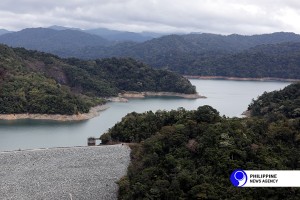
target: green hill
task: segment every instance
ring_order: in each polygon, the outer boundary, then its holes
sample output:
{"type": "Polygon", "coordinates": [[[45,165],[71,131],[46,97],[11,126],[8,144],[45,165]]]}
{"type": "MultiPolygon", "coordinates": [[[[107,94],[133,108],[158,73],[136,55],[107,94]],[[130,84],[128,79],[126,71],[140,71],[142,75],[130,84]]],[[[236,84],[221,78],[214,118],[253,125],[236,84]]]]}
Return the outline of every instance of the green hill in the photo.
{"type": "MultiPolygon", "coordinates": [[[[236,169],[253,170],[300,170],[300,164],[300,125],[300,117],[292,114],[285,117],[270,120],[264,116],[245,118],[233,118],[221,117],[217,111],[209,106],[203,106],[193,111],[189,111],[182,109],[167,111],[148,112],[140,114],[134,112],[127,115],[105,134],[100,137],[104,143],[119,142],[131,142],[132,151],[131,156],[132,162],[128,169],[127,176],[119,180],[119,199],[245,199],[300,199],[300,192],[299,188],[237,188],[231,185],[229,178],[231,173],[236,169]]],[[[261,96],[257,102],[264,101],[255,105],[261,108],[276,101],[276,107],[280,107],[288,103],[291,107],[299,105],[299,84],[294,84],[279,92],[267,93],[261,96]]],[[[274,113],[271,109],[270,114],[274,113]]]]}
{"type": "Polygon", "coordinates": [[[269,120],[273,120],[289,118],[300,118],[300,84],[299,82],[290,85],[279,91],[269,92],[270,93],[265,93],[259,97],[250,104],[248,109],[251,113],[252,116],[262,116],[268,118],[269,120]]]}
{"type": "Polygon", "coordinates": [[[20,48],[14,49],[0,44],[0,113],[4,114],[13,113],[35,113],[58,114],[67,114],[84,113],[89,111],[90,107],[105,102],[98,97],[106,97],[115,96],[122,91],[148,91],[161,92],[159,91],[186,93],[190,94],[196,92],[195,89],[188,80],[174,73],[162,70],[154,70],[143,64],[132,59],[116,59],[116,58],[97,60],[84,61],[77,59],[62,59],[53,55],[34,51],[30,51],[20,48]]]}

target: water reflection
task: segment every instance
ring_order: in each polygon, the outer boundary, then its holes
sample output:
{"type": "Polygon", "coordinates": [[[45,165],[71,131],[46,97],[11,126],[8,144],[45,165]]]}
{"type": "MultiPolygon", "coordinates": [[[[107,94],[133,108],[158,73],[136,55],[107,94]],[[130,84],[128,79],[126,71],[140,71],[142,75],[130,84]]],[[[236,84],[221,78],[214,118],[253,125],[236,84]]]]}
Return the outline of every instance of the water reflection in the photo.
{"type": "Polygon", "coordinates": [[[248,81],[235,81],[213,80],[190,80],[196,86],[199,93],[207,97],[207,99],[196,99],[198,100],[167,97],[156,97],[144,99],[133,99],[126,103],[109,103],[110,108],[103,111],[99,116],[89,120],[77,122],[63,122],[39,120],[24,120],[8,121],[0,120],[0,151],[7,150],[27,149],[38,148],[73,146],[85,146],[87,143],[87,138],[91,136],[98,137],[105,132],[117,122],[121,120],[126,114],[134,111],[139,112],[176,109],[180,107],[190,110],[195,109],[202,105],[210,105],[217,109],[221,115],[226,115],[231,117],[236,116],[240,116],[243,111],[246,110],[251,100],[266,91],[271,91],[282,88],[289,84],[285,82],[270,82],[248,81]]]}

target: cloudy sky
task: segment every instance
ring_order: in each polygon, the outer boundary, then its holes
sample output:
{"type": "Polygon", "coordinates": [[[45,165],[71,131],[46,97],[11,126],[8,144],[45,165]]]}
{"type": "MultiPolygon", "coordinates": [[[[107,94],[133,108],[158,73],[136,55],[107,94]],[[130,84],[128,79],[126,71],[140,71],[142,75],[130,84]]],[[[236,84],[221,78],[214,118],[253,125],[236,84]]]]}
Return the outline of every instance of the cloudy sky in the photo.
{"type": "Polygon", "coordinates": [[[267,33],[279,31],[284,31],[300,33],[300,0],[57,0],[0,0],[0,28],[11,30],[18,30],[29,27],[45,27],[53,25],[58,25],[86,29],[102,27],[119,30],[124,30],[136,32],[146,31],[161,32],[205,32],[225,34],[235,33],[242,34],[252,34],[267,33]]]}

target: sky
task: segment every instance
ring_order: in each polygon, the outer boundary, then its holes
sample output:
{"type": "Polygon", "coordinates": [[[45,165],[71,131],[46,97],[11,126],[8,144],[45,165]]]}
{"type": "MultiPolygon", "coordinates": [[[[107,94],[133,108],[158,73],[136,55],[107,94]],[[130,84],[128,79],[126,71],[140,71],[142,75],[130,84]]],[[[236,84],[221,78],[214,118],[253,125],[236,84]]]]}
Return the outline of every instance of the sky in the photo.
{"type": "Polygon", "coordinates": [[[0,0],[0,28],[15,31],[26,28],[37,27],[47,27],[52,25],[56,25],[86,29],[90,29],[102,27],[117,30],[136,32],[148,31],[153,32],[176,33],[200,32],[224,34],[230,34],[234,33],[247,35],[276,32],[280,31],[300,33],[300,0],[57,0],[0,0]]]}

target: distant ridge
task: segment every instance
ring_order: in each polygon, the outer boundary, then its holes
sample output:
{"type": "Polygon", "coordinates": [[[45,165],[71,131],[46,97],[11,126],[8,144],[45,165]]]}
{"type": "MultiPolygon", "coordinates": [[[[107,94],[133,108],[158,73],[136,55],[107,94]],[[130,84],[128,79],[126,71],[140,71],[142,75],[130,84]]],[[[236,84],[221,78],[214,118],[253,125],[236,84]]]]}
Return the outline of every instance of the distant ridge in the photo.
{"type": "Polygon", "coordinates": [[[0,36],[8,33],[10,33],[12,32],[5,29],[0,29],[0,36]]]}
{"type": "Polygon", "coordinates": [[[124,41],[126,37],[136,37],[135,33],[122,33],[124,37],[119,41],[107,40],[95,34],[101,34],[111,38],[116,37],[119,32],[106,29],[93,29],[91,33],[86,33],[81,30],[72,30],[65,27],[55,26],[51,29],[40,28],[30,29],[25,29],[21,31],[0,36],[0,42],[15,47],[22,47],[52,53],[62,57],[74,57],[82,59],[93,59],[113,57],[130,57],[146,63],[155,68],[166,69],[180,73],[184,75],[205,76],[215,76],[249,78],[257,78],[272,77],[288,79],[300,79],[299,67],[300,35],[288,32],[280,32],[265,34],[248,36],[235,34],[227,35],[212,34],[208,33],[177,35],[168,35],[141,42],[124,41]],[[53,30],[65,28],[65,30],[53,30]]]}
{"type": "Polygon", "coordinates": [[[104,46],[109,45],[109,42],[103,38],[99,36],[89,34],[81,31],[68,29],[64,30],[57,30],[46,28],[29,28],[16,32],[7,34],[0,36],[0,42],[7,45],[14,47],[24,47],[28,49],[37,50],[46,52],[50,52],[62,50],[67,51],[71,51],[75,49],[79,49],[88,46],[104,46]]]}
{"type": "Polygon", "coordinates": [[[86,47],[84,50],[85,54],[79,52],[66,52],[63,56],[68,57],[72,56],[87,59],[109,57],[132,57],[142,61],[156,68],[168,69],[186,75],[209,76],[222,76],[248,78],[259,78],[270,77],[290,79],[300,79],[300,66],[299,62],[300,56],[300,35],[293,33],[278,32],[278,33],[248,36],[234,34],[226,36],[206,33],[202,34],[172,35],[165,36],[147,41],[142,43],[124,43],[105,48],[101,47],[86,47]]]}
{"type": "Polygon", "coordinates": [[[113,30],[105,28],[100,28],[83,30],[78,28],[68,27],[54,25],[47,28],[57,30],[76,30],[95,35],[97,35],[107,40],[117,42],[131,41],[134,42],[142,42],[153,39],[154,38],[162,36],[163,34],[147,32],[138,33],[136,32],[123,31],[113,30]]]}
{"type": "Polygon", "coordinates": [[[130,56],[144,61],[156,67],[165,67],[170,66],[175,63],[171,63],[175,55],[179,60],[183,57],[189,58],[193,60],[202,55],[207,55],[222,56],[226,54],[238,53],[256,46],[266,44],[277,44],[287,42],[300,42],[300,35],[292,33],[279,32],[277,33],[248,36],[234,34],[227,36],[207,33],[199,34],[175,35],[169,35],[154,39],[141,43],[122,43],[105,49],[97,47],[93,48],[87,47],[84,55],[74,51],[67,56],[73,56],[88,59],[93,58],[117,56],[130,56]]]}

